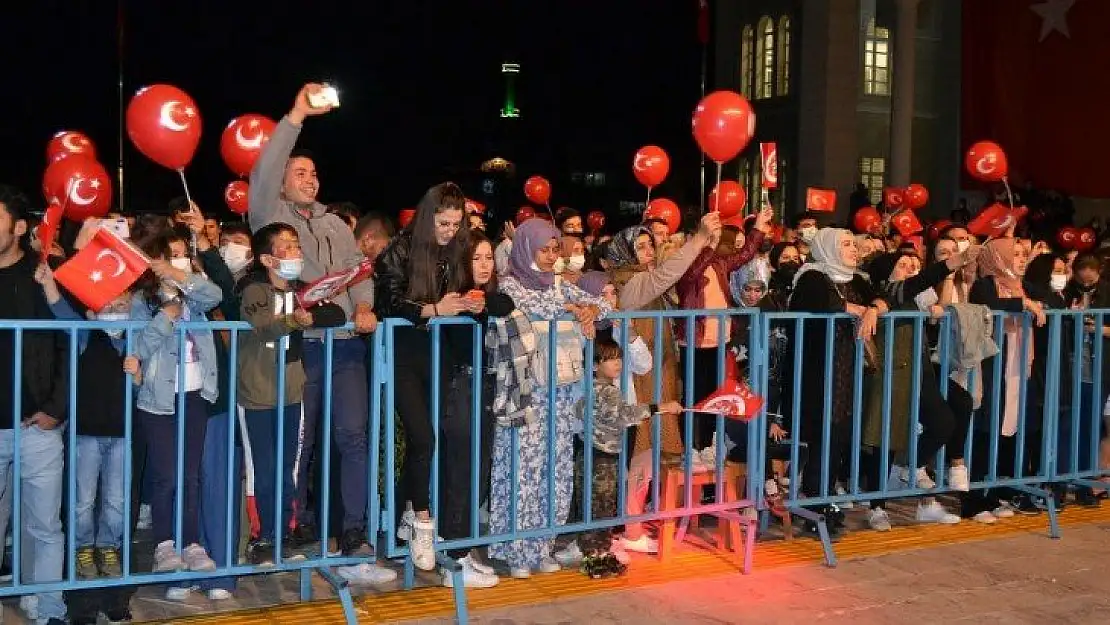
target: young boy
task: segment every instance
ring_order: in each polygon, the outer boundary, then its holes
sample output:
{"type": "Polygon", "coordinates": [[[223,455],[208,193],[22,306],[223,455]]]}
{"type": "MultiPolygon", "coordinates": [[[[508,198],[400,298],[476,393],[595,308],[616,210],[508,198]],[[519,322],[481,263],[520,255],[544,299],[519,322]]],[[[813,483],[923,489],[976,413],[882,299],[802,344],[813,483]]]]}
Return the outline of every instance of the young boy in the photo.
{"type": "MultiPolygon", "coordinates": [[[[618,514],[618,494],[619,456],[622,430],[639,423],[655,413],[678,414],[683,410],[678,402],[672,401],[659,405],[628,405],[619,387],[622,368],[622,350],[615,342],[600,340],[595,343],[595,366],[592,444],[593,450],[591,511],[593,520],[611,519],[618,514]]],[[[612,531],[607,529],[584,532],[579,538],[579,547],[586,556],[603,556],[611,552],[612,531]]],[[[583,445],[576,448],[575,469],[577,483],[584,472],[585,450],[583,445]]],[[[624,554],[613,553],[619,560],[627,560],[624,554]]],[[[585,428],[580,436],[585,437],[585,428]]],[[[585,566],[591,567],[588,559],[585,566]]],[[[582,501],[578,509],[585,505],[582,501]]]]}
{"type": "Polygon", "coordinates": [[[298,235],[293,227],[283,223],[272,223],[260,229],[252,236],[253,265],[238,285],[241,296],[241,318],[252,326],[253,331],[239,334],[238,371],[238,402],[242,409],[255,473],[255,494],[261,525],[260,537],[248,547],[248,559],[256,566],[272,565],[274,561],[274,538],[292,516],[295,492],[294,472],[299,453],[299,435],[305,374],[302,359],[302,331],[307,328],[335,327],[345,324],[345,313],[335,304],[316,305],[310,312],[300,307],[295,297],[303,262],[298,235]],[[281,502],[277,501],[275,484],[277,461],[277,428],[283,428],[281,471],[281,502]],[[277,397],[279,348],[285,351],[284,398],[277,397]],[[280,505],[281,519],[274,517],[280,505]]]}

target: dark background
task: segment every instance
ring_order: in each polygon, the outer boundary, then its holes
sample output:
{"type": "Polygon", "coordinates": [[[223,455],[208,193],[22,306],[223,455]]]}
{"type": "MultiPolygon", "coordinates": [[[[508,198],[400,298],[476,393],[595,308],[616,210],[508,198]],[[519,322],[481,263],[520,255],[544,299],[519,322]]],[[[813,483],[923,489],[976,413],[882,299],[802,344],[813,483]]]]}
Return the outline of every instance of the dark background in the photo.
{"type": "MultiPolygon", "coordinates": [[[[642,200],[644,192],[630,174],[634,149],[651,142],[664,147],[672,157],[671,175],[653,195],[697,203],[699,156],[689,130],[690,115],[700,95],[701,47],[697,38],[696,0],[592,2],[586,0],[302,2],[181,2],[129,0],[123,3],[124,103],[141,86],[156,82],[175,84],[195,98],[205,124],[201,144],[187,174],[194,197],[207,211],[223,211],[222,189],[233,177],[217,153],[220,133],[233,116],[254,111],[279,119],[304,81],[329,80],[339,87],[342,107],[325,116],[308,120],[300,144],[316,153],[322,201],[353,200],[363,208],[392,212],[415,204],[426,187],[448,178],[460,181],[468,195],[512,211],[524,200],[520,185],[527,176],[541,173],[553,182],[552,204],[615,213],[617,200],[642,200]],[[480,162],[501,155],[517,163],[516,178],[500,181],[498,198],[481,196],[480,162]],[[499,67],[504,60],[521,63],[516,94],[522,118],[503,121],[498,114],[506,93],[499,67]],[[570,172],[605,172],[607,185],[601,189],[584,189],[570,183],[570,172]]],[[[39,204],[46,141],[59,129],[83,130],[95,141],[100,159],[115,177],[119,121],[116,2],[39,1],[5,4],[0,48],[5,86],[0,105],[0,180],[19,185],[39,204]]],[[[125,211],[164,210],[167,200],[181,192],[177,177],[139,155],[124,137],[125,211]]]]}

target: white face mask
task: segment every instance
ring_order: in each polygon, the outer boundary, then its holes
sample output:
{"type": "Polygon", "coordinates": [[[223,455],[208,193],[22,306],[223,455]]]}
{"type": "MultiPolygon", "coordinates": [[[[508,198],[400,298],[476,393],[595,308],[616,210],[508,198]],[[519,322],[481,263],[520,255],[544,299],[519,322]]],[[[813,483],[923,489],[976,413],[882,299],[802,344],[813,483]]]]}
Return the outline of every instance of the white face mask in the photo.
{"type": "Polygon", "coordinates": [[[585,256],[581,255],[577,255],[571,257],[567,263],[566,269],[572,272],[577,272],[581,271],[585,264],[585,256]]]}
{"type": "Polygon", "coordinates": [[[966,240],[961,240],[956,242],[956,248],[957,252],[962,254],[967,251],[970,247],[970,241],[966,240]]]}
{"type": "Polygon", "coordinates": [[[1052,274],[1050,277],[1050,286],[1053,291],[1063,291],[1067,284],[1068,279],[1065,274],[1052,274]]]}
{"type": "Polygon", "coordinates": [[[553,263],[553,273],[557,274],[561,274],[566,270],[567,266],[567,262],[564,258],[560,257],[553,263]]]}
{"type": "Polygon", "coordinates": [[[220,248],[220,254],[228,268],[234,274],[242,270],[251,260],[251,251],[249,247],[240,244],[232,243],[228,243],[220,248]]]}
{"type": "Polygon", "coordinates": [[[300,277],[303,270],[303,258],[295,258],[293,259],[280,259],[279,264],[275,271],[283,280],[294,280],[300,277]]]}
{"type": "Polygon", "coordinates": [[[814,239],[817,233],[818,229],[816,227],[809,226],[799,229],[799,233],[803,241],[810,242],[814,239]]]}
{"type": "Polygon", "coordinates": [[[192,273],[192,266],[190,258],[175,258],[170,260],[171,266],[187,274],[192,273]]]}
{"type": "MultiPolygon", "coordinates": [[[[130,318],[128,313],[112,311],[114,312],[103,312],[97,314],[97,319],[101,321],[111,322],[116,321],[124,321],[130,318]]],[[[102,330],[111,338],[120,338],[126,330],[123,328],[107,328],[102,330]]]]}

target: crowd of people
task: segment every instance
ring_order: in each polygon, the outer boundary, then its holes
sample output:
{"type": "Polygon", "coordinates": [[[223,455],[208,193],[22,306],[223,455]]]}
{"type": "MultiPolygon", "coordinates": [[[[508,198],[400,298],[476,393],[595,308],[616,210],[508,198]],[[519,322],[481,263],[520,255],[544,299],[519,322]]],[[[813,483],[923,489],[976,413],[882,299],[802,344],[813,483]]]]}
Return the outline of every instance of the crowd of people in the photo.
{"type": "MultiPolygon", "coordinates": [[[[917,521],[929,523],[986,522],[1040,510],[1034,498],[1009,490],[971,491],[990,472],[1037,474],[1043,461],[1039,420],[1051,375],[1071,376],[1071,367],[1051,368],[1046,309],[1110,308],[1103,256],[1056,253],[1047,242],[1013,236],[979,241],[961,225],[950,225],[926,245],[891,235],[855,234],[804,212],[787,229],[773,229],[771,208],[725,221],[711,211],[684,235],[655,219],[608,235],[586,231],[576,210],[504,225],[497,241],[489,238],[482,215],[468,215],[462,189],[448,181],[428,189],[400,233],[381,213],[362,214],[351,204],[322,205],[314,161],[295,146],[306,119],[329,109],[310,105],[306,85],[276,129],[252,172],[247,222],[217,223],[184,198],[171,203],[171,217],[143,216],[129,225],[129,239],[150,258],[150,270],[101,310],[88,310],[54,280],[54,269],[89,242],[100,223],[89,219],[71,244],[53,246],[45,263],[27,240],[31,202],[11,186],[0,188],[0,318],[124,321],[98,329],[0,331],[0,397],[15,398],[10,428],[0,434],[0,484],[10,493],[13,457],[20,457],[25,583],[63,580],[66,550],[62,506],[75,505],[77,577],[120,577],[124,526],[149,527],[153,571],[214,571],[240,563],[239,526],[250,522],[239,506],[244,480],[258,513],[241,557],[257,568],[317,554],[321,543],[345,556],[369,555],[376,536],[368,536],[370,336],[383,318],[399,319],[389,360],[405,446],[397,488],[398,532],[418,569],[437,570],[436,541],[468,538],[481,522],[491,536],[556,527],[581,518],[588,504],[594,520],[648,511],[654,463],[689,463],[694,472],[712,471],[721,455],[746,462],[749,424],[728,420],[726,448],[718,449],[715,416],[691,413],[689,405],[714,393],[722,376],[747,376],[749,317],[726,314],[673,322],[662,317],[612,318],[613,312],[754,309],[773,312],[848,313],[830,325],[823,319],[771,324],[768,335],[767,438],[779,446],[793,437],[811,450],[831,449],[826,467],[813,450],[791,487],[785,460],[774,460],[765,491],[772,498],[788,487],[815,499],[853,492],[935,487],[939,473],[961,504],[953,513],[932,496],[919,497],[917,521]],[[368,259],[374,263],[373,276],[320,303],[305,306],[295,295],[304,285],[368,259]],[[915,341],[913,319],[883,315],[909,309],[929,314],[924,341],[915,341]],[[432,320],[461,316],[481,325],[441,325],[438,358],[433,358],[432,320]],[[246,321],[238,334],[180,322],[246,321]],[[324,484],[320,449],[330,435],[333,484],[324,484]],[[1014,317],[991,329],[991,311],[1031,313],[1031,324],[1014,317]],[[998,415],[998,464],[990,467],[991,415],[998,415]],[[76,428],[76,468],[64,463],[69,427],[76,428]],[[76,501],[63,503],[66,470],[76,471],[76,501]],[[957,366],[942,368],[936,347],[946,339],[957,366]],[[68,380],[70,340],[77,340],[77,380],[68,380]],[[860,415],[854,414],[856,369],[864,370],[860,415]],[[324,492],[333,493],[330,528],[322,525],[324,492]],[[128,450],[123,413],[133,404],[132,447],[128,450]],[[861,484],[847,480],[852,455],[859,454],[861,484]],[[959,331],[942,338],[938,321],[947,314],[959,331]],[[588,503],[582,488],[587,455],[592,465],[588,503]],[[472,414],[475,375],[481,390],[481,414],[472,414]],[[692,358],[693,390],[682,388],[688,358],[692,358]],[[859,418],[861,449],[851,449],[853,423],[859,418]],[[124,483],[125,455],[132,455],[132,483],[124,483]],[[806,359],[793,359],[796,341],[806,345],[806,359]],[[277,384],[280,351],[284,353],[283,389],[277,384]],[[976,462],[964,460],[969,432],[976,462]],[[947,466],[929,466],[943,448],[947,466]],[[325,405],[330,405],[330,431],[324,431],[325,405]],[[125,488],[136,505],[124,510],[125,488]],[[992,333],[1003,333],[1000,353],[992,333]]],[[[494,587],[502,574],[521,579],[586,563],[624,567],[632,552],[657,553],[656,527],[632,523],[560,539],[538,536],[449,551],[468,587],[494,587]]],[[[125,621],[133,587],[113,587],[25,596],[24,608],[44,623],[125,621]]],[[[1110,366],[1093,371],[1094,344],[1110,334],[1088,317],[1079,343],[1063,331],[1062,359],[1081,359],[1081,397],[1071,397],[1072,381],[1062,382],[1061,407],[1079,401],[1088,415],[1106,402],[1093,391],[1110,366]]],[[[166,590],[172,600],[201,589],[215,601],[233,595],[236,579],[209,577],[166,590]]],[[[367,562],[337,569],[352,583],[382,584],[397,577],[393,569],[367,562]]],[[[1097,506],[1104,492],[1052,484],[1057,502],[1097,506]]],[[[872,530],[891,529],[885,501],[872,498],[866,518],[872,530]]],[[[1080,451],[1106,436],[1105,426],[1080,422],[1080,451]]],[[[817,505],[835,535],[844,529],[841,509],[817,505]]],[[[1057,458],[1086,470],[1110,458],[1057,458]]],[[[1,535],[13,500],[5,496],[1,535]]]]}

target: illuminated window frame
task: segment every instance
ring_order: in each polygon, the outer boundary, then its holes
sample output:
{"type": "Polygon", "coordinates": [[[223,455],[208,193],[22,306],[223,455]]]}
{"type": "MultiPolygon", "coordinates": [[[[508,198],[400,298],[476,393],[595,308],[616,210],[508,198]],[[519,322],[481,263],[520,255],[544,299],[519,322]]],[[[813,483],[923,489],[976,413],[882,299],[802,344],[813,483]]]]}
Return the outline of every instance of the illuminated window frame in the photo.
{"type": "Polygon", "coordinates": [[[755,88],[754,95],[755,99],[763,99],[772,97],[774,84],[775,52],[775,27],[773,19],[767,16],[762,16],[758,22],[756,30],[758,36],[757,43],[755,75],[755,88]]]}
{"type": "Polygon", "coordinates": [[[789,92],[789,87],[790,71],[789,67],[790,59],[790,17],[785,15],[780,17],[778,21],[777,42],[777,61],[776,84],[776,96],[786,96],[789,92]]]}
{"type": "Polygon", "coordinates": [[[881,96],[890,96],[891,67],[891,49],[890,32],[888,28],[877,27],[873,17],[868,20],[865,34],[863,60],[863,90],[866,95],[881,96]]]}

